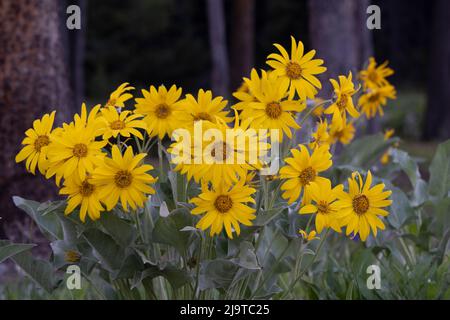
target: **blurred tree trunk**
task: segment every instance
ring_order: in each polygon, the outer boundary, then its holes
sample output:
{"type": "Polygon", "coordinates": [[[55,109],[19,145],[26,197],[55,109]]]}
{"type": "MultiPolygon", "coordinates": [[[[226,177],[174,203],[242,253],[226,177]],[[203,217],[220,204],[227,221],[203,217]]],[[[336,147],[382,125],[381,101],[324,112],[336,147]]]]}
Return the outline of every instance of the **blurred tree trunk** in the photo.
{"type": "Polygon", "coordinates": [[[255,13],[254,0],[233,0],[232,17],[232,23],[231,52],[231,80],[232,90],[236,90],[242,83],[242,77],[247,76],[254,64],[254,19],[255,13]]]}
{"type": "Polygon", "coordinates": [[[68,1],[68,5],[75,4],[80,7],[82,16],[81,19],[81,30],[73,30],[69,31],[69,43],[68,47],[71,85],[73,92],[75,112],[77,112],[84,100],[85,89],[84,68],[85,55],[86,37],[86,28],[87,24],[86,20],[87,16],[87,9],[86,0],[78,0],[76,1],[72,0],[68,1]]]}
{"type": "Polygon", "coordinates": [[[433,22],[431,32],[431,46],[429,63],[428,90],[428,105],[426,113],[424,139],[450,138],[450,90],[449,90],[450,76],[450,1],[446,0],[437,0],[434,4],[433,22]]]}
{"type": "Polygon", "coordinates": [[[15,156],[20,149],[20,144],[27,129],[32,126],[33,120],[52,110],[57,110],[57,119],[60,121],[67,118],[67,111],[71,109],[71,95],[61,32],[61,23],[66,23],[62,19],[60,4],[59,0],[21,1],[13,0],[0,0],[0,145],[2,149],[0,153],[0,162],[2,166],[0,173],[0,204],[4,221],[18,211],[12,203],[11,196],[18,195],[37,200],[45,200],[55,193],[54,183],[38,175],[35,177],[25,172],[24,164],[15,164],[14,160],[15,156]]]}
{"type": "MultiPolygon", "coordinates": [[[[324,59],[327,72],[319,76],[324,88],[325,93],[330,95],[332,87],[328,80],[331,78],[337,78],[338,75],[348,75],[348,71],[352,71],[354,79],[357,79],[357,72],[362,68],[364,64],[373,53],[373,48],[372,33],[366,26],[366,21],[368,16],[366,12],[367,8],[370,4],[370,0],[342,0],[338,1],[328,0],[309,0],[309,25],[312,48],[317,49],[317,57],[324,59]]],[[[379,124],[372,121],[369,125],[369,131],[375,131],[379,130],[379,124]]]]}
{"type": "Polygon", "coordinates": [[[215,95],[221,95],[225,97],[229,95],[229,67],[227,50],[224,5],[222,0],[207,0],[208,19],[209,29],[209,35],[212,63],[212,73],[211,86],[215,95]]]}

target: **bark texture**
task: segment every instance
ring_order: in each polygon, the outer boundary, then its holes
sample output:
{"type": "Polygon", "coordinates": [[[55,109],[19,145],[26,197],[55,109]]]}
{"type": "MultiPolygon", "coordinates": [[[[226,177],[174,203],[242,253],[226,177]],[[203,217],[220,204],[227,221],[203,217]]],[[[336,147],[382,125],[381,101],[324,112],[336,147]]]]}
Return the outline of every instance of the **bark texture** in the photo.
{"type": "Polygon", "coordinates": [[[232,90],[236,90],[241,85],[243,77],[249,75],[251,69],[254,65],[254,32],[255,0],[233,0],[232,19],[231,56],[231,82],[232,90]]]}
{"type": "Polygon", "coordinates": [[[450,90],[449,90],[450,76],[450,1],[444,0],[437,0],[434,4],[434,8],[431,33],[431,46],[429,63],[428,88],[428,104],[425,122],[424,138],[428,140],[441,138],[443,139],[450,138],[450,90]]]}
{"type": "Polygon", "coordinates": [[[1,148],[0,157],[1,168],[0,173],[0,201],[2,221],[0,228],[9,220],[19,212],[12,203],[11,196],[16,195],[38,200],[46,200],[55,193],[54,183],[46,180],[39,175],[35,177],[25,172],[24,163],[16,164],[14,158],[21,147],[20,143],[24,137],[24,132],[32,126],[33,120],[52,110],[57,110],[57,119],[60,121],[67,118],[67,112],[71,107],[71,95],[62,38],[62,28],[61,23],[66,23],[58,0],[42,0],[38,1],[26,0],[1,0],[0,5],[0,143],[1,148]]]}
{"type": "Polygon", "coordinates": [[[214,95],[221,95],[226,97],[229,96],[229,83],[230,79],[229,72],[229,67],[226,38],[226,29],[225,20],[224,5],[222,0],[207,0],[208,19],[209,29],[209,38],[210,44],[212,65],[211,84],[214,95]]]}
{"type": "Polygon", "coordinates": [[[367,8],[370,4],[370,0],[342,0],[338,1],[332,0],[309,0],[309,25],[312,47],[317,50],[317,56],[325,60],[325,66],[328,68],[326,73],[320,76],[322,81],[328,81],[329,78],[334,78],[341,74],[347,74],[351,70],[356,77],[356,72],[372,54],[373,50],[371,30],[367,30],[366,23],[367,16],[366,12],[367,8]]]}

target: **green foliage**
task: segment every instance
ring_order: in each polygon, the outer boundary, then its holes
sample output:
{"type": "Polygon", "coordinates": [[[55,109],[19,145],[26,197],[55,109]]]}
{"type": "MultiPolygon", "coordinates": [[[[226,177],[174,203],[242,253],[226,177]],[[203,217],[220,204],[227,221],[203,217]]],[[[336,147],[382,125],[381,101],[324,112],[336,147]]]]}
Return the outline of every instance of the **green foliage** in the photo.
{"type": "Polygon", "coordinates": [[[179,195],[172,193],[170,184],[182,185],[175,175],[157,188],[158,193],[149,200],[143,210],[125,214],[117,210],[104,214],[99,221],[81,223],[75,215],[65,216],[61,202],[40,203],[14,196],[14,202],[30,216],[49,239],[53,253],[50,261],[35,259],[31,254],[32,244],[14,244],[7,241],[0,241],[0,263],[11,258],[35,285],[25,282],[7,287],[3,295],[12,298],[20,297],[11,288],[24,291],[30,297],[44,298],[66,296],[64,272],[68,265],[76,264],[80,267],[86,286],[81,291],[71,292],[69,297],[108,299],[156,299],[179,298],[210,299],[214,298],[229,299],[297,298],[316,299],[450,299],[449,260],[450,223],[448,218],[450,182],[450,141],[439,145],[429,169],[431,179],[427,182],[422,176],[417,161],[402,150],[392,149],[390,153],[392,161],[382,168],[376,161],[396,140],[385,141],[380,134],[356,140],[334,160],[340,164],[329,171],[329,177],[335,182],[344,182],[349,172],[372,170],[376,183],[383,182],[392,192],[390,214],[385,221],[386,229],[364,243],[338,234],[331,234],[326,241],[323,232],[320,240],[304,242],[298,234],[298,229],[305,229],[309,223],[308,218],[297,214],[295,208],[286,204],[279,196],[279,182],[266,181],[267,199],[258,198],[258,216],[252,227],[243,227],[239,237],[230,240],[223,235],[212,238],[206,233],[195,228],[197,218],[190,213],[191,205],[180,201],[179,195]],[[379,265],[381,274],[381,289],[371,291],[367,286],[367,268],[371,265],[379,265]],[[67,258],[68,251],[80,258],[75,262],[67,258]],[[36,291],[36,285],[45,291],[36,291]]]}

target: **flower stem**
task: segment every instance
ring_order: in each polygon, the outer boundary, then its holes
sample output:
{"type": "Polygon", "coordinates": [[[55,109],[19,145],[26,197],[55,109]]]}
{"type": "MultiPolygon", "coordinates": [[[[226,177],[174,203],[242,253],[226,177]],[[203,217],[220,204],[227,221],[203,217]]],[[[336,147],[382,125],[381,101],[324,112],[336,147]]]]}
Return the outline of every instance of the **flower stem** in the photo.
{"type": "Polygon", "coordinates": [[[329,232],[329,228],[327,228],[327,229],[319,244],[318,249],[317,247],[316,253],[311,261],[300,274],[291,284],[287,291],[282,295],[280,299],[282,299],[286,297],[294,288],[296,284],[303,276],[309,268],[313,265],[317,258],[322,247],[325,242],[326,239],[329,232]]]}

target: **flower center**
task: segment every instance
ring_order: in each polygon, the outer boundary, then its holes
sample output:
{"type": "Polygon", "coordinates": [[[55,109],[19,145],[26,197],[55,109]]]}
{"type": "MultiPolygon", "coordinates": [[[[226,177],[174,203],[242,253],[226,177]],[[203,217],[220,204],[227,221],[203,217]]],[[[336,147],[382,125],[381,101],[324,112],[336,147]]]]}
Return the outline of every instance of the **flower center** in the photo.
{"type": "Polygon", "coordinates": [[[338,130],[333,133],[334,138],[339,139],[343,138],[344,134],[344,130],[338,130]]]}
{"type": "Polygon", "coordinates": [[[348,100],[348,96],[346,94],[342,94],[340,98],[337,102],[338,103],[336,103],[340,110],[344,109],[346,107],[348,100]]]}
{"type": "Polygon", "coordinates": [[[328,202],[324,201],[319,201],[319,204],[318,202],[317,206],[319,213],[324,214],[326,214],[330,212],[330,210],[328,202]]]}
{"type": "Polygon", "coordinates": [[[125,122],[121,120],[117,120],[115,121],[110,124],[110,128],[113,130],[121,130],[125,128],[126,126],[125,127],[125,122]]]}
{"type": "Polygon", "coordinates": [[[380,94],[377,92],[375,92],[371,94],[368,98],[369,102],[373,103],[377,103],[378,102],[380,98],[380,94]]]}
{"type": "Polygon", "coordinates": [[[36,151],[40,152],[42,147],[49,145],[50,141],[48,136],[44,135],[41,135],[35,140],[34,145],[36,151]]]}
{"type": "Polygon", "coordinates": [[[86,181],[83,181],[80,187],[80,194],[84,197],[89,197],[94,191],[94,185],[91,184],[86,181]]]}
{"type": "Polygon", "coordinates": [[[373,82],[376,82],[378,80],[378,76],[377,72],[373,71],[371,72],[369,72],[368,75],[368,79],[373,82]]]}
{"type": "Polygon", "coordinates": [[[361,194],[356,196],[355,196],[352,201],[353,208],[355,212],[359,215],[365,214],[368,211],[369,207],[369,200],[366,195],[361,194]]]}
{"type": "Polygon", "coordinates": [[[86,157],[88,152],[88,148],[87,148],[86,144],[80,143],[75,145],[73,149],[73,155],[79,158],[86,157]]]}
{"type": "Polygon", "coordinates": [[[266,105],[265,111],[268,117],[273,118],[271,119],[276,119],[280,117],[282,113],[282,108],[280,103],[278,102],[271,102],[266,105]]]}
{"type": "Polygon", "coordinates": [[[223,162],[224,161],[227,159],[227,152],[230,147],[228,146],[226,142],[221,142],[223,143],[217,143],[211,151],[211,156],[218,161],[220,161],[221,157],[223,162]],[[217,153],[216,151],[217,149],[217,153]]]}
{"type": "Polygon", "coordinates": [[[302,171],[301,172],[299,176],[301,184],[304,186],[307,185],[315,179],[316,175],[316,171],[311,167],[308,167],[302,171]]]}
{"type": "Polygon", "coordinates": [[[156,116],[161,119],[165,119],[166,118],[170,115],[171,111],[168,105],[163,103],[158,105],[157,104],[155,111],[156,116]]]}
{"type": "Polygon", "coordinates": [[[79,261],[81,257],[81,256],[78,252],[71,250],[69,250],[65,252],[65,261],[71,263],[75,263],[79,261]]]}
{"type": "Polygon", "coordinates": [[[133,179],[132,175],[129,171],[123,170],[116,172],[114,179],[116,185],[120,188],[125,188],[131,185],[133,179]]]}
{"type": "Polygon", "coordinates": [[[203,120],[212,122],[212,118],[211,117],[208,113],[205,112],[201,112],[197,114],[194,117],[194,121],[196,121],[203,120]]]}
{"type": "Polygon", "coordinates": [[[229,211],[232,207],[233,206],[233,202],[230,196],[226,195],[219,195],[216,199],[214,203],[215,208],[221,213],[225,213],[229,211]]]}
{"type": "Polygon", "coordinates": [[[286,72],[287,76],[291,79],[298,79],[301,77],[302,73],[302,68],[298,63],[290,61],[286,66],[286,72]]]}

